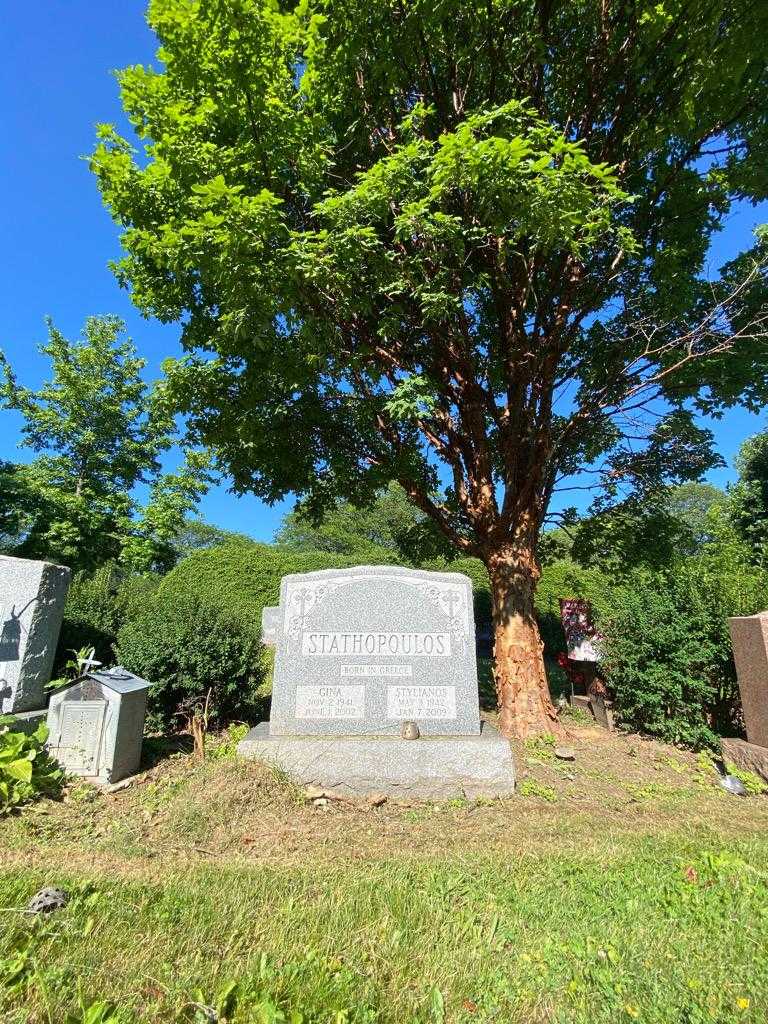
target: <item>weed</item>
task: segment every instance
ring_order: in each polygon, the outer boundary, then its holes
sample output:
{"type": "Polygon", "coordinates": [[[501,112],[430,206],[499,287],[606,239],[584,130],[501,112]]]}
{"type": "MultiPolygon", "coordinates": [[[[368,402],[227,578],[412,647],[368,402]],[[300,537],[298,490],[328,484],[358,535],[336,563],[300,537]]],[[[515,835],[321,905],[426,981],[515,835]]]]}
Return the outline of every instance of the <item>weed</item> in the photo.
{"type": "Polygon", "coordinates": [[[728,761],[725,766],[727,773],[734,776],[742,782],[746,791],[747,795],[761,795],[768,792],[768,785],[756,774],[747,769],[741,768],[728,761]]]}
{"type": "Polygon", "coordinates": [[[547,764],[554,760],[554,750],[556,743],[556,738],[551,734],[546,733],[526,740],[524,745],[526,752],[526,756],[529,761],[547,764]]]}
{"type": "Polygon", "coordinates": [[[118,1010],[115,1004],[99,1000],[88,1004],[81,1003],[79,1010],[76,1014],[68,1014],[65,1024],[123,1024],[124,1018],[118,1017],[118,1010]]]}
{"type": "Polygon", "coordinates": [[[244,739],[249,730],[248,724],[238,723],[229,726],[227,730],[218,737],[209,736],[205,754],[210,760],[231,759],[236,757],[238,744],[244,739]]]}
{"type": "Polygon", "coordinates": [[[657,763],[681,775],[687,775],[689,772],[689,766],[671,755],[661,755],[655,758],[657,763]]]}
{"type": "Polygon", "coordinates": [[[297,783],[287,771],[280,766],[274,763],[269,762],[265,764],[274,782],[279,788],[290,802],[295,805],[300,805],[306,802],[306,795],[303,788],[297,783]]]}
{"type": "Polygon", "coordinates": [[[519,794],[524,797],[538,797],[549,802],[557,802],[557,794],[555,789],[534,779],[525,779],[519,784],[518,789],[519,794]]]}
{"type": "Polygon", "coordinates": [[[625,783],[623,787],[635,801],[649,801],[689,796],[689,791],[660,781],[652,781],[644,783],[625,783]]]}
{"type": "Polygon", "coordinates": [[[595,724],[593,716],[583,709],[569,704],[565,704],[559,710],[559,717],[569,721],[576,725],[582,725],[587,726],[595,724]]]}

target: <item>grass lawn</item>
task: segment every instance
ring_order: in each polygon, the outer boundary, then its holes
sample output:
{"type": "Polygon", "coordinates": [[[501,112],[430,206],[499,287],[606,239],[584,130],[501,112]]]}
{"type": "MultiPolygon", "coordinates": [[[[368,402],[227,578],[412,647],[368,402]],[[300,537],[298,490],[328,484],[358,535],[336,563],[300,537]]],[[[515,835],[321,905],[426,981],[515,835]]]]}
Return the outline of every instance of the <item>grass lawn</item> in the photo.
{"type": "Polygon", "coordinates": [[[516,748],[520,793],[505,801],[445,804],[334,802],[321,809],[305,801],[301,792],[263,766],[238,761],[222,747],[203,765],[184,753],[161,757],[128,789],[108,796],[80,784],[62,802],[38,804],[0,823],[0,1019],[4,1024],[187,1021],[279,1022],[584,1022],[762,1022],[768,1018],[768,798],[733,798],[718,789],[715,777],[695,756],[644,740],[573,726],[574,764],[557,762],[546,745],[516,748]],[[18,912],[42,884],[61,885],[73,895],[66,909],[41,920],[18,912]],[[115,1002],[113,1017],[95,1003],[115,1002]]]}

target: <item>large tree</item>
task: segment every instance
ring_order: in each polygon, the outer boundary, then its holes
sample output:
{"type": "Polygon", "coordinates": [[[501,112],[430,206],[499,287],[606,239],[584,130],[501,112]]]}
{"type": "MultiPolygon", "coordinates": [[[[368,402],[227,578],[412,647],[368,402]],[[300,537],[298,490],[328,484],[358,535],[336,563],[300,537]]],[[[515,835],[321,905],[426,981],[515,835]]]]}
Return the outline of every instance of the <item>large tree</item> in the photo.
{"type": "Polygon", "coordinates": [[[272,500],[294,491],[315,511],[340,498],[364,502],[394,479],[455,547],[485,561],[493,585],[496,679],[503,731],[521,735],[556,727],[532,604],[538,578],[536,543],[557,485],[579,473],[620,501],[637,481],[694,478],[711,462],[710,435],[695,426],[694,412],[741,400],[757,406],[766,396],[763,242],[709,281],[706,262],[711,239],[736,201],[762,199],[768,189],[767,5],[747,0],[299,0],[152,0],[148,17],[161,42],[159,70],[135,66],[119,74],[124,107],[145,150],[139,154],[110,125],[102,128],[92,163],[104,198],[124,232],[118,275],[141,309],[166,321],[181,319],[187,356],[167,370],[168,400],[188,415],[193,436],[214,448],[238,488],[272,500]]]}
{"type": "Polygon", "coordinates": [[[51,378],[36,389],[22,385],[0,351],[0,408],[15,409],[23,418],[21,444],[37,454],[28,465],[0,464],[0,545],[14,554],[63,562],[76,569],[91,570],[107,561],[118,560],[131,570],[143,572],[172,566],[176,554],[171,543],[208,483],[207,458],[193,450],[177,473],[162,473],[160,458],[174,444],[174,422],[153,400],[149,386],[141,376],[146,363],[139,358],[118,317],[88,317],[80,339],[69,340],[49,321],[49,339],[39,350],[50,362],[51,378]],[[140,506],[133,492],[142,483],[150,488],[147,502],[140,506]]]}

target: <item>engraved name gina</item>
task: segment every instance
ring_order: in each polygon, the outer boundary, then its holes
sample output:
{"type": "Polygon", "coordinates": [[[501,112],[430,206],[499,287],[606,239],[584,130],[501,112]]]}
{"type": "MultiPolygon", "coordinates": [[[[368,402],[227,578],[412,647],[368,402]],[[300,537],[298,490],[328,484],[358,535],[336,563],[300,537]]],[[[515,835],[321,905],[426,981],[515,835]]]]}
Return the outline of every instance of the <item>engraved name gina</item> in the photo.
{"type": "Polygon", "coordinates": [[[430,657],[449,657],[451,653],[450,634],[446,632],[424,633],[354,632],[303,632],[302,637],[302,656],[350,655],[430,657]]]}

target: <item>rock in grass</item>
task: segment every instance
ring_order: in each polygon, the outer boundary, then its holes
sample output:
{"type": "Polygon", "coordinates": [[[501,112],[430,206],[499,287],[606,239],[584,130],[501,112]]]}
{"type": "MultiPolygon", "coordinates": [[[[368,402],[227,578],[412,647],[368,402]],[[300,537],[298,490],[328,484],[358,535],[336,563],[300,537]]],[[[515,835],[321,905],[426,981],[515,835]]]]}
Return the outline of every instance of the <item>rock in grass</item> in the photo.
{"type": "Polygon", "coordinates": [[[566,747],[556,747],[554,750],[554,755],[557,759],[567,761],[575,761],[576,757],[575,751],[573,749],[566,747]]]}
{"type": "Polygon", "coordinates": [[[27,908],[28,912],[33,914],[50,913],[64,908],[69,900],[68,894],[63,890],[52,887],[45,887],[38,891],[30,901],[27,908]]]}
{"type": "Polygon", "coordinates": [[[722,788],[734,795],[741,796],[746,796],[746,789],[743,783],[739,779],[732,775],[726,775],[720,778],[720,784],[722,788]]]}
{"type": "Polygon", "coordinates": [[[111,794],[119,792],[129,788],[133,785],[133,779],[129,778],[112,784],[105,787],[107,793],[111,794]]]}

